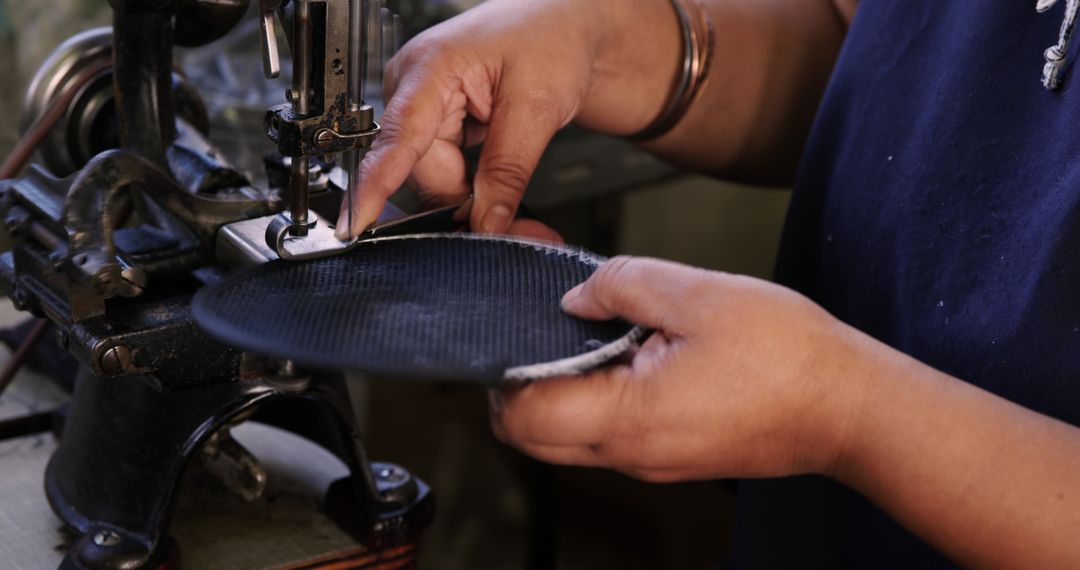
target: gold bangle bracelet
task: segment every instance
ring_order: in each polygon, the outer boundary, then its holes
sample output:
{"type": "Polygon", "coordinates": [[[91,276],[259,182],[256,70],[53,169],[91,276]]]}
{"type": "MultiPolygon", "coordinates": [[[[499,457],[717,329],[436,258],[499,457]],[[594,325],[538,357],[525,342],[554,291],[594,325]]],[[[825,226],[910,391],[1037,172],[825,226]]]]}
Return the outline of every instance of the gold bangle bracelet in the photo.
{"type": "Polygon", "coordinates": [[[683,60],[679,76],[669,101],[656,120],[644,129],[628,138],[637,141],[644,141],[656,139],[670,132],[685,116],[690,108],[700,95],[706,83],[715,48],[715,35],[711,17],[706,9],[695,0],[670,0],[679,22],[681,32],[683,60]]]}

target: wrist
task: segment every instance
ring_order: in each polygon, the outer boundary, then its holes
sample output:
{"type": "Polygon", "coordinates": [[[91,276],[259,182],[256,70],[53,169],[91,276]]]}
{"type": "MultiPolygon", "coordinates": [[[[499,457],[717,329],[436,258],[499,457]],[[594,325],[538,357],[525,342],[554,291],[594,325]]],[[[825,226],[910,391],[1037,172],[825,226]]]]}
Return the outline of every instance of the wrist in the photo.
{"type": "Polygon", "coordinates": [[[624,136],[639,132],[654,121],[667,103],[679,74],[682,61],[681,28],[677,14],[669,0],[607,0],[600,2],[589,2],[593,35],[592,81],[577,118],[578,123],[588,128],[609,134],[624,136]]]}
{"type": "Polygon", "coordinates": [[[884,373],[883,366],[887,366],[883,353],[891,350],[872,338],[830,316],[832,322],[817,356],[811,359],[813,369],[807,375],[817,386],[817,395],[807,404],[811,407],[809,432],[811,441],[801,450],[802,471],[831,477],[843,481],[850,466],[856,463],[854,456],[862,446],[862,440],[866,434],[864,427],[873,392],[878,384],[875,380],[884,373]]]}

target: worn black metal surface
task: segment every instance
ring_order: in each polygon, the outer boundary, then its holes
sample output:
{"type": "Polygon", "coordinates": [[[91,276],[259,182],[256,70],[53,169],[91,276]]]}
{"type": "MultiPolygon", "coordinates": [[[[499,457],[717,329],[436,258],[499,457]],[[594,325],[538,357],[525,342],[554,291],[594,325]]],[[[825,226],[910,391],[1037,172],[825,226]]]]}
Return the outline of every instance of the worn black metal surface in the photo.
{"type": "Polygon", "coordinates": [[[66,180],[59,180],[36,168],[22,179],[0,182],[0,209],[4,209],[5,221],[15,243],[13,295],[20,293],[54,320],[74,322],[104,314],[106,300],[117,296],[132,297],[140,295],[145,284],[141,279],[157,272],[174,273],[194,269],[210,260],[206,250],[220,226],[230,222],[271,214],[279,205],[276,200],[251,197],[227,185],[214,187],[224,195],[197,191],[206,186],[209,176],[218,181],[231,179],[205,157],[193,162],[192,173],[187,178],[197,188],[184,188],[149,160],[123,150],[111,150],[98,155],[82,171],[66,180]],[[168,249],[119,251],[114,242],[114,230],[121,222],[113,203],[122,196],[131,198],[147,231],[156,230],[170,236],[172,246],[168,249]]]}
{"type": "Polygon", "coordinates": [[[48,464],[45,487],[53,510],[85,539],[76,541],[71,555],[87,566],[101,568],[143,567],[151,564],[167,523],[180,472],[201,441],[235,415],[275,392],[266,386],[247,384],[224,384],[214,388],[175,393],[156,391],[150,378],[105,379],[88,376],[78,382],[60,446],[48,464]],[[96,544],[93,536],[107,531],[119,537],[114,544],[96,544]]]}
{"type": "Polygon", "coordinates": [[[233,381],[236,377],[241,357],[240,351],[224,346],[198,329],[192,318],[190,305],[191,295],[187,294],[143,304],[135,304],[110,311],[107,316],[82,321],[69,328],[69,349],[96,374],[103,377],[120,377],[153,374],[157,383],[166,389],[189,388],[233,381]]]}
{"type": "Polygon", "coordinates": [[[341,441],[348,443],[340,455],[353,473],[348,485],[353,497],[353,522],[364,530],[357,533],[369,543],[385,547],[413,542],[430,516],[431,500],[429,490],[406,471],[394,466],[393,478],[372,471],[356,436],[354,420],[333,380],[255,379],[181,391],[158,390],[156,380],[147,376],[111,379],[86,375],[78,382],[58,450],[48,463],[45,486],[50,503],[61,519],[79,534],[68,554],[73,561],[88,568],[117,569],[153,567],[165,553],[163,547],[181,473],[204,441],[218,430],[262,404],[293,399],[305,400],[321,405],[336,427],[341,441]]]}
{"type": "Polygon", "coordinates": [[[129,0],[125,9],[114,11],[114,79],[119,109],[121,141],[124,147],[138,153],[160,166],[165,167],[165,150],[175,138],[175,109],[173,104],[172,83],[173,14],[167,10],[157,8],[165,2],[136,2],[129,0]]]}
{"type": "MultiPolygon", "coordinates": [[[[77,381],[58,450],[46,470],[46,492],[57,515],[77,533],[64,567],[79,568],[146,568],[163,562],[171,549],[167,531],[180,474],[194,453],[209,439],[220,440],[223,429],[264,405],[296,406],[305,401],[329,421],[331,437],[316,441],[338,453],[353,474],[335,488],[355,536],[374,548],[412,545],[432,514],[431,490],[406,471],[393,466],[372,470],[357,434],[340,378],[303,376],[287,363],[252,358],[211,338],[195,326],[191,313],[191,295],[221,270],[215,266],[211,246],[221,225],[271,215],[283,207],[277,191],[255,189],[206,139],[206,111],[199,96],[172,69],[173,28],[184,43],[208,42],[233,25],[249,0],[109,0],[114,9],[112,100],[105,71],[94,86],[94,106],[77,98],[68,118],[81,128],[68,131],[72,175],[60,178],[33,167],[21,179],[0,181],[0,209],[13,239],[13,250],[0,255],[0,289],[10,294],[17,307],[55,322],[57,344],[80,361],[86,373],[77,381]]],[[[3,436],[41,430],[59,423],[57,414],[32,416],[1,425],[3,436]]]]}

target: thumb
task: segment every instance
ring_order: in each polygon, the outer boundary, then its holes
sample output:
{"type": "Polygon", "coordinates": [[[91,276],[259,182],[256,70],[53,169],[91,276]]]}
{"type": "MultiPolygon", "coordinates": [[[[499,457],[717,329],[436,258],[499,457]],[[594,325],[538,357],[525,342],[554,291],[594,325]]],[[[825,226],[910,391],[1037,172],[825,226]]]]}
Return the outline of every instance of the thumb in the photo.
{"type": "Polygon", "coordinates": [[[587,281],[568,292],[562,300],[563,309],[572,315],[591,320],[606,320],[622,318],[640,325],[676,334],[689,332],[705,311],[694,301],[703,302],[714,288],[710,272],[676,263],[653,259],[621,256],[612,259],[599,268],[587,281]]]}

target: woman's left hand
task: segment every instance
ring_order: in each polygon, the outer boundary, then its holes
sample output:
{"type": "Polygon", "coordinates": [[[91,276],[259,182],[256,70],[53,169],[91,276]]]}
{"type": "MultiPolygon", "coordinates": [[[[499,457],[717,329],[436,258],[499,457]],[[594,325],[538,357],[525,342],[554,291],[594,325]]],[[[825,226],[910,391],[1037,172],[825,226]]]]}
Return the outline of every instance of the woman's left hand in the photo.
{"type": "Polygon", "coordinates": [[[755,279],[701,270],[669,262],[626,257],[610,260],[585,283],[567,294],[563,309],[582,318],[600,320],[621,317],[656,330],[628,361],[583,376],[545,380],[492,393],[492,426],[498,438],[541,460],[554,463],[611,468],[645,480],[664,481],[829,472],[844,446],[846,426],[858,411],[865,384],[858,370],[866,338],[792,290],[755,279]]]}

